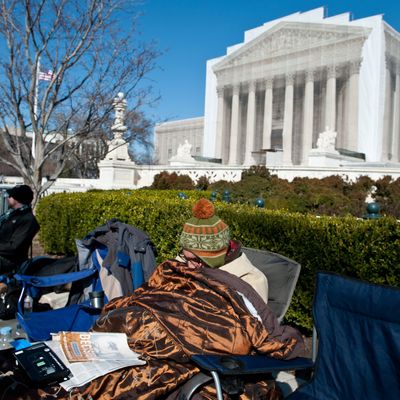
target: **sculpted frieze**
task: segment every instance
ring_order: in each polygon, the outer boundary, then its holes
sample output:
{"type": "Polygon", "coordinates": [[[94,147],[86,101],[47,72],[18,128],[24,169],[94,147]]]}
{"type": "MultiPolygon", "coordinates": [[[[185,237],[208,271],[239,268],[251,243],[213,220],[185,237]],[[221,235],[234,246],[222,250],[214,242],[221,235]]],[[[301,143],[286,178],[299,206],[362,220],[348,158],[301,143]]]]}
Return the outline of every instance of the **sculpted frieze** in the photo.
{"type": "Polygon", "coordinates": [[[214,72],[218,74],[222,70],[252,63],[261,62],[267,59],[275,59],[291,55],[304,56],[314,53],[321,53],[332,56],[332,52],[336,53],[339,57],[354,50],[361,51],[362,45],[369,33],[369,29],[365,28],[355,27],[343,29],[341,26],[327,27],[326,25],[298,23],[285,23],[280,24],[246,44],[214,66],[214,72]]]}

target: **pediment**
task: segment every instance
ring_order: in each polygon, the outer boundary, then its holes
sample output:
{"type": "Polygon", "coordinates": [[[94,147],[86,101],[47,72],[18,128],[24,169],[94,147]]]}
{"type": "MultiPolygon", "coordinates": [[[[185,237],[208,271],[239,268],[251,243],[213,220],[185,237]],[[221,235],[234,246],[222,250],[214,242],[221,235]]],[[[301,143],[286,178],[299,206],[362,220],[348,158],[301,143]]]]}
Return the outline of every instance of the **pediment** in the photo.
{"type": "Polygon", "coordinates": [[[214,66],[213,71],[217,72],[225,69],[256,62],[271,58],[284,57],[297,52],[309,51],[320,48],[339,44],[367,38],[370,32],[369,28],[350,26],[314,23],[286,22],[284,21],[279,23],[272,28],[245,44],[237,50],[227,56],[221,61],[214,66]]]}

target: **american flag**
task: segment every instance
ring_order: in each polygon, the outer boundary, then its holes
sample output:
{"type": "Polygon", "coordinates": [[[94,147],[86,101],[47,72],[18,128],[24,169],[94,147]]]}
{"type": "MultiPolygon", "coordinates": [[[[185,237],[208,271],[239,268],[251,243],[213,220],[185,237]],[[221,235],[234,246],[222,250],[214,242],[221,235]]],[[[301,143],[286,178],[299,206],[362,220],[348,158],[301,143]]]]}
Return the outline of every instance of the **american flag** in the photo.
{"type": "Polygon", "coordinates": [[[47,81],[51,81],[53,77],[53,72],[50,70],[49,70],[45,72],[39,72],[39,74],[38,79],[41,80],[47,81]]]}

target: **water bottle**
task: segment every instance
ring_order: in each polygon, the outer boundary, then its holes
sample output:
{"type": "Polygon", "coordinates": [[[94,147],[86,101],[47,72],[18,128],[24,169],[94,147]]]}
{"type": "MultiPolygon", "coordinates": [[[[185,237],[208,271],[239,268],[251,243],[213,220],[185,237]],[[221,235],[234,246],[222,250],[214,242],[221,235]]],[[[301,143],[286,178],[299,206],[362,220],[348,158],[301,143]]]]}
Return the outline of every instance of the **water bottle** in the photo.
{"type": "Polygon", "coordinates": [[[24,311],[25,313],[29,313],[32,312],[33,304],[33,299],[28,293],[25,297],[24,302],[24,311]]]}
{"type": "Polygon", "coordinates": [[[10,326],[5,326],[0,329],[0,350],[10,348],[10,342],[12,339],[12,327],[10,326]]]}
{"type": "Polygon", "coordinates": [[[14,340],[16,340],[21,339],[25,337],[25,334],[20,324],[17,324],[15,329],[14,340]]]}

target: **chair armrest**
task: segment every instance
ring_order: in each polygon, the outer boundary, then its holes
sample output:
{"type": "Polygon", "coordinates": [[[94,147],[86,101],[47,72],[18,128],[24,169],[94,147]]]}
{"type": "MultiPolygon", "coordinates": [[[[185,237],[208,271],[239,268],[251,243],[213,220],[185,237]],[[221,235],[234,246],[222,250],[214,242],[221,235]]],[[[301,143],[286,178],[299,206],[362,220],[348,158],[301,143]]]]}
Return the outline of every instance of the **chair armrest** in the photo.
{"type": "Polygon", "coordinates": [[[190,358],[201,368],[210,371],[215,371],[222,375],[248,375],[262,373],[266,373],[283,371],[307,369],[313,368],[314,364],[312,359],[300,357],[289,360],[282,360],[262,355],[248,355],[243,356],[227,355],[195,355],[190,358]]]}
{"type": "Polygon", "coordinates": [[[96,268],[83,269],[85,270],[70,273],[37,277],[39,276],[33,276],[17,274],[14,276],[16,280],[24,285],[27,284],[31,286],[38,287],[49,287],[66,284],[67,283],[77,281],[91,276],[97,272],[96,268]]]}

